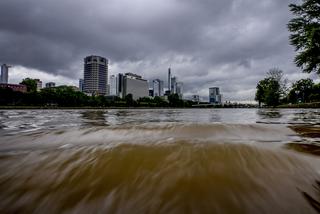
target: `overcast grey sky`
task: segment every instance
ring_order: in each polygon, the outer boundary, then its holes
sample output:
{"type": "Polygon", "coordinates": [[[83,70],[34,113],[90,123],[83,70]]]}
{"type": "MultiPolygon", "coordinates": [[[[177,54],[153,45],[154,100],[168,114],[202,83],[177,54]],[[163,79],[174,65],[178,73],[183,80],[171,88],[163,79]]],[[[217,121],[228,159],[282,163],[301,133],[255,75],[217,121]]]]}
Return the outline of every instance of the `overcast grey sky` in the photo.
{"type": "MultiPolygon", "coordinates": [[[[257,81],[263,78],[270,68],[277,67],[283,70],[290,81],[311,76],[303,73],[293,64],[294,48],[289,45],[288,32],[286,26],[291,17],[288,4],[300,1],[296,0],[136,0],[0,0],[0,63],[8,63],[15,66],[11,70],[9,81],[15,83],[28,76],[41,78],[43,82],[54,81],[58,84],[76,84],[83,74],[83,58],[88,55],[102,55],[110,60],[109,74],[132,72],[143,75],[146,79],[160,78],[166,81],[167,69],[170,65],[173,72],[184,85],[185,95],[199,94],[205,98],[208,94],[208,88],[212,86],[220,86],[225,100],[253,100],[257,81]]],[[[318,78],[315,74],[311,78],[318,78]]]]}

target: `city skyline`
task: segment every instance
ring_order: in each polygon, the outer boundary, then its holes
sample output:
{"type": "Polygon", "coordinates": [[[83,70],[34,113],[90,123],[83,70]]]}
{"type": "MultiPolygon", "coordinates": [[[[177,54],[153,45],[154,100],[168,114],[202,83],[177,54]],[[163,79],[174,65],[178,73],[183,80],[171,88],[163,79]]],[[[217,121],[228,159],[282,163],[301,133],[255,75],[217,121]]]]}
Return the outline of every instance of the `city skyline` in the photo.
{"type": "Polygon", "coordinates": [[[7,63],[14,66],[10,71],[9,82],[17,83],[27,77],[38,78],[44,82],[53,82],[70,85],[78,85],[78,80],[82,74],[82,58],[91,54],[104,56],[110,60],[109,75],[129,72],[136,73],[149,80],[157,79],[166,80],[166,71],[168,67],[173,67],[175,74],[184,84],[184,94],[188,97],[194,94],[198,94],[203,98],[208,96],[208,88],[215,86],[220,87],[226,100],[243,101],[253,101],[257,82],[262,79],[270,68],[277,67],[283,70],[287,79],[292,82],[301,78],[310,77],[319,82],[318,76],[301,73],[301,70],[294,65],[293,60],[295,54],[294,48],[289,45],[287,24],[292,16],[289,11],[288,4],[298,2],[294,0],[265,0],[259,1],[245,0],[240,3],[236,1],[153,1],[140,0],[134,2],[126,0],[116,1],[107,1],[95,0],[93,6],[88,10],[87,5],[81,0],[74,4],[59,0],[52,2],[30,0],[24,3],[14,0],[0,2],[0,46],[1,52],[0,63],[7,63]],[[122,16],[119,11],[126,11],[126,16],[122,16]]]}

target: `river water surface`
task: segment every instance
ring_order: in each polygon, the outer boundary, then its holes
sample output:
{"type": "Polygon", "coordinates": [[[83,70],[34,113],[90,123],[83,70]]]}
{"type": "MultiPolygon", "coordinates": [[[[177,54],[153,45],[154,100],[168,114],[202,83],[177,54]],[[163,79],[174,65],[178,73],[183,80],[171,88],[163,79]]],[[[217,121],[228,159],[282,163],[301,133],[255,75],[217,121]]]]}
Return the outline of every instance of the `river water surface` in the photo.
{"type": "Polygon", "coordinates": [[[301,109],[297,110],[281,109],[185,109],[120,110],[0,110],[0,213],[165,213],[320,213],[320,109],[301,109]]]}

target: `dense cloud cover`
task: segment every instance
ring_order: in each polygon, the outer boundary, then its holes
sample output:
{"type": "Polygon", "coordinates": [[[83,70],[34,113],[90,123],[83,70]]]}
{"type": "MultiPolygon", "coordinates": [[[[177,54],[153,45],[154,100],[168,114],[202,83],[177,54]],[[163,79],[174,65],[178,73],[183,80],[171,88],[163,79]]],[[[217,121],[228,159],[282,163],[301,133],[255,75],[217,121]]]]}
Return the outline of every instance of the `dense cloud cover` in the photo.
{"type": "Polygon", "coordinates": [[[257,81],[263,77],[269,68],[277,67],[285,71],[289,79],[294,80],[305,75],[293,64],[294,50],[289,44],[288,38],[289,34],[286,26],[291,17],[288,5],[298,0],[143,0],[93,0],[89,1],[77,0],[0,0],[0,63],[9,63],[15,65],[11,77],[15,79],[21,79],[22,70],[30,74],[34,72],[45,72],[49,79],[76,82],[82,75],[84,57],[93,54],[105,56],[111,61],[110,73],[115,74],[119,72],[134,72],[143,75],[146,79],[161,78],[166,81],[167,68],[171,66],[174,74],[184,82],[185,95],[196,94],[207,96],[209,86],[220,86],[226,100],[253,100],[257,81]]]}

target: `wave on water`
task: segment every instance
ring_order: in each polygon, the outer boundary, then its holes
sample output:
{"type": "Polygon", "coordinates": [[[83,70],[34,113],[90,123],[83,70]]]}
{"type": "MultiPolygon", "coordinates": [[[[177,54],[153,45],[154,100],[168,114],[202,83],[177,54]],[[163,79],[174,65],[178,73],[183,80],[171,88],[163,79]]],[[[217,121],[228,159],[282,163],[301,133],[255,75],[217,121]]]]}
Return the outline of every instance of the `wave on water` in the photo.
{"type": "Polygon", "coordinates": [[[21,133],[13,138],[10,136],[2,138],[1,149],[14,148],[41,147],[71,146],[86,145],[100,145],[113,146],[125,143],[138,144],[157,144],[174,142],[177,140],[184,140],[189,143],[206,142],[221,143],[225,142],[230,143],[245,143],[268,142],[291,142],[300,139],[295,132],[283,125],[239,124],[206,124],[184,123],[161,123],[157,124],[145,124],[133,125],[131,124],[109,127],[76,128],[53,130],[42,130],[29,133],[21,133]]]}

